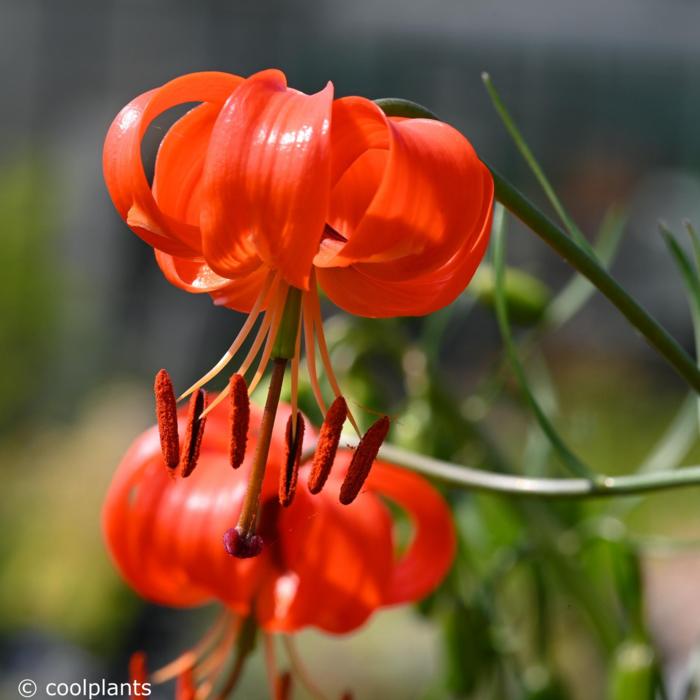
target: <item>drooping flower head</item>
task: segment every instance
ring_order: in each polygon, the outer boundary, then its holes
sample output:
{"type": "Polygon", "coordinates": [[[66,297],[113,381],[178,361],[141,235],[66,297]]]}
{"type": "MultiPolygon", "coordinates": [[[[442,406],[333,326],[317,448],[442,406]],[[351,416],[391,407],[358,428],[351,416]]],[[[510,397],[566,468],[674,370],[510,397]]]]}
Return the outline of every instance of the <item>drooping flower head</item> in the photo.
{"type": "MultiPolygon", "coordinates": [[[[288,87],[282,72],[268,69],[246,79],[225,73],[196,73],[179,77],[134,99],[117,115],[106,138],[103,163],[106,183],[115,206],[130,228],[154,249],[158,264],[169,282],[192,293],[208,292],[217,304],[248,313],[248,320],[220,362],[183,394],[195,396],[184,454],[178,453],[174,395],[168,377],[161,374],[155,384],[165,461],[173,468],[181,462],[184,477],[194,468],[205,409],[200,389],[237,355],[260,319],[250,350],[240,361],[233,380],[217,400],[232,395],[233,433],[244,439],[247,426],[246,396],[260,383],[269,361],[273,363],[265,424],[270,430],[287,362],[292,361],[292,416],[288,433],[288,451],[294,455],[301,429],[296,417],[296,389],[302,333],[312,389],[326,421],[325,461],[317,470],[316,485],[322,486],[346,417],[357,427],[334,376],[322,328],[318,286],[340,307],[353,314],[382,317],[428,314],[452,302],[468,284],[487,247],[493,197],[493,179],[464,136],[440,120],[388,117],[376,103],[361,97],[334,98],[332,83],[311,96],[288,87]],[[158,151],[152,185],[147,181],[141,158],[141,141],[151,121],[175,105],[199,103],[165,132],[158,151]],[[317,377],[316,349],[338,402],[328,411],[317,377]],[[242,380],[258,361],[249,386],[242,380]]],[[[239,523],[242,552],[252,553],[266,453],[264,438],[251,475],[250,498],[239,523]]],[[[348,503],[359,488],[388,429],[388,418],[381,418],[363,439],[344,494],[348,503]]],[[[232,464],[237,466],[245,450],[232,448],[232,464]]],[[[295,461],[291,459],[288,480],[291,484],[295,461]]]]}
{"type": "MultiPolygon", "coordinates": [[[[239,470],[230,470],[228,415],[222,406],[209,414],[208,427],[201,442],[198,467],[187,481],[174,478],[165,465],[155,426],[137,439],[123,459],[113,479],[103,509],[103,526],[110,553],[123,576],[141,596],[163,605],[186,608],[218,599],[226,612],[201,643],[165,669],[153,674],[152,680],[161,681],[180,675],[180,684],[201,691],[216,683],[234,652],[244,657],[233,665],[238,674],[254,631],[290,634],[309,625],[331,633],[345,633],[359,628],[376,609],[420,599],[432,591],[444,577],[455,555],[455,538],[450,512],[439,494],[421,477],[378,461],[370,473],[362,493],[347,507],[337,501],[351,455],[341,451],[323,492],[313,498],[304,482],[311,465],[302,466],[296,497],[288,507],[280,506],[277,484],[268,469],[262,486],[259,529],[267,544],[258,558],[230,558],[221,546],[220,534],[229,524],[231,512],[241,511],[253,458],[247,454],[239,470]],[[397,552],[392,517],[383,499],[389,499],[405,511],[413,525],[413,537],[401,555],[397,552]]],[[[292,409],[282,406],[273,430],[268,459],[272,467],[283,468],[286,457],[285,422],[292,409]]],[[[317,440],[314,430],[307,430],[304,441],[307,448],[317,440]]],[[[140,669],[140,682],[146,682],[142,656],[134,657],[140,669]]],[[[254,426],[249,437],[255,447],[261,432],[254,426]]],[[[183,409],[178,418],[183,427],[188,422],[183,409]]],[[[260,410],[252,407],[252,418],[260,418],[260,410]]]]}

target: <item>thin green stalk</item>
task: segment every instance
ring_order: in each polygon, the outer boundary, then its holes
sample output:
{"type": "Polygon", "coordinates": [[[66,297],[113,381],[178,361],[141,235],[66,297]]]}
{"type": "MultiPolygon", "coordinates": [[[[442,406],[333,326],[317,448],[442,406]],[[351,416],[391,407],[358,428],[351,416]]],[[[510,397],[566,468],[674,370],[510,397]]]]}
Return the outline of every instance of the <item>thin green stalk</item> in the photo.
{"type": "Polygon", "coordinates": [[[625,290],[616,281],[597,261],[581,248],[513,186],[495,170],[491,169],[495,184],[496,198],[502,204],[584,276],[597,287],[644,337],[650,345],[660,353],[674,369],[696,392],[700,392],[700,370],[697,365],[670,334],[625,290]]]}
{"type": "MultiPolygon", "coordinates": [[[[572,499],[596,497],[616,497],[700,485],[700,465],[684,467],[674,471],[616,476],[600,476],[595,480],[575,478],[558,479],[552,478],[532,478],[491,472],[428,457],[385,443],[379,451],[379,458],[396,465],[421,473],[450,485],[474,490],[505,494],[518,497],[544,499],[572,499]]],[[[349,438],[349,444],[357,444],[357,438],[353,441],[349,438]]]]}
{"type": "MultiPolygon", "coordinates": [[[[685,466],[673,471],[665,470],[660,472],[617,476],[600,475],[594,480],[579,478],[534,478],[487,471],[426,456],[384,442],[378,453],[378,458],[400,467],[406,468],[454,487],[529,499],[568,500],[601,497],[606,498],[626,496],[694,486],[700,486],[700,465],[685,466]]],[[[359,442],[357,436],[343,434],[342,444],[350,448],[356,447],[359,442]]],[[[312,459],[314,452],[313,448],[303,454],[300,462],[305,463],[312,459]]]]}
{"type": "MultiPolygon", "coordinates": [[[[695,265],[691,260],[672,233],[664,224],[660,222],[659,227],[662,236],[677,267],[686,288],[694,335],[696,362],[700,365],[700,277],[698,265],[699,243],[692,227],[687,223],[687,230],[690,236],[695,256],[695,265]]],[[[697,399],[697,417],[700,422],[700,395],[697,399]]]]}
{"type": "Polygon", "coordinates": [[[565,465],[576,475],[593,479],[597,478],[589,468],[569,449],[552,424],[532,392],[523,367],[518,356],[511,332],[504,292],[505,246],[505,219],[503,207],[498,205],[494,216],[493,239],[493,261],[496,279],[494,288],[496,313],[498,324],[510,363],[521,390],[535,417],[540,427],[545,434],[565,465]]]}
{"type": "Polygon", "coordinates": [[[494,86],[488,73],[482,73],[482,79],[493,105],[500,117],[507,131],[540,185],[550,203],[571,236],[590,255],[595,257],[595,252],[588,241],[565,209],[515,123],[494,86]]]}

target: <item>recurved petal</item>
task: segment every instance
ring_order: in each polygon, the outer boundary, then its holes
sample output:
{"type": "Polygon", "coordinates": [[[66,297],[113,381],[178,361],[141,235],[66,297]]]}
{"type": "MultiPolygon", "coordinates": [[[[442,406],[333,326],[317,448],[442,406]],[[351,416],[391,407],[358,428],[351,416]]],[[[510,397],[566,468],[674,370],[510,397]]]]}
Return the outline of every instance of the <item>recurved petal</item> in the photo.
{"type": "Polygon", "coordinates": [[[383,603],[384,594],[392,573],[393,563],[391,518],[384,504],[372,494],[362,494],[351,506],[341,506],[337,499],[339,480],[333,476],[322,493],[314,497],[300,483],[293,506],[281,512],[278,528],[283,535],[281,546],[284,566],[276,579],[266,581],[258,602],[257,614],[262,625],[269,631],[292,632],[307,626],[314,626],[332,633],[345,633],[357,628],[383,603]]]}
{"type": "Polygon", "coordinates": [[[455,557],[456,539],[450,511],[444,500],[427,481],[415,474],[381,462],[375,462],[366,483],[367,488],[390,499],[406,511],[413,523],[414,533],[412,541],[401,559],[395,564],[391,578],[386,590],[383,603],[387,605],[419,600],[433,591],[446,575],[455,557]]]}
{"type": "MultiPolygon", "coordinates": [[[[382,151],[383,165],[377,153],[371,160],[366,152],[354,160],[336,183],[331,197],[330,220],[341,218],[338,229],[348,240],[333,259],[323,260],[325,266],[342,266],[359,262],[380,262],[393,261],[397,264],[381,269],[385,278],[397,280],[432,271],[445,264],[464,243],[480,231],[485,168],[464,136],[448,125],[435,120],[415,119],[384,119],[389,136],[389,151],[382,151]],[[342,220],[348,202],[355,201],[352,216],[342,220]],[[372,187],[375,195],[369,197],[372,187]]],[[[377,129],[373,122],[369,129],[377,129]]]]}
{"type": "Polygon", "coordinates": [[[200,215],[202,176],[204,162],[211,132],[221,107],[221,103],[203,103],[188,112],[171,126],[165,134],[158,149],[155,165],[152,191],[156,202],[161,211],[173,218],[198,228],[200,215]]]}
{"type": "MultiPolygon", "coordinates": [[[[157,262],[166,279],[174,285],[191,293],[210,293],[216,305],[223,306],[242,312],[249,312],[258,296],[269,271],[262,263],[250,272],[233,280],[224,278],[216,274],[203,259],[188,259],[172,256],[157,250],[155,254],[157,262]]],[[[266,309],[266,302],[263,303],[262,309],[266,309]]]]}
{"type": "Polygon", "coordinates": [[[176,105],[191,102],[210,102],[221,106],[242,80],[239,76],[222,73],[208,72],[188,74],[175,79],[158,88],[142,94],[123,108],[111,125],[106,138],[103,154],[103,168],[105,180],[111,197],[119,213],[137,235],[154,247],[170,254],[182,257],[193,257],[200,253],[200,237],[198,227],[169,215],[160,209],[153,196],[144,172],[140,151],[142,138],[148,126],[159,114],[176,105]]]}
{"type": "Polygon", "coordinates": [[[434,312],[454,301],[467,286],[485,253],[488,243],[491,226],[493,195],[493,183],[487,171],[482,174],[483,182],[483,196],[480,212],[481,228],[472,236],[466,239],[449,260],[436,269],[424,274],[407,275],[402,279],[398,273],[401,269],[402,260],[379,263],[356,264],[348,267],[318,268],[317,273],[319,283],[329,297],[336,305],[352,314],[370,317],[418,316],[434,312]]]}
{"type": "MultiPolygon", "coordinates": [[[[150,429],[136,441],[117,469],[103,508],[103,528],[110,553],[126,580],[143,596],[158,603],[175,606],[196,605],[216,597],[238,612],[246,614],[270,562],[265,553],[253,560],[235,560],[226,554],[222,541],[223,532],[234,523],[241,506],[251,462],[250,457],[235,474],[228,465],[227,455],[228,445],[227,410],[223,406],[209,414],[198,466],[187,480],[173,479],[164,466],[159,451],[157,429],[150,429]]],[[[281,463],[283,446],[273,441],[270,460],[281,463]]],[[[276,479],[271,475],[268,490],[274,492],[276,479]]],[[[183,415],[179,432],[184,433],[183,415]]]]}
{"type": "Polygon", "coordinates": [[[313,258],[317,251],[325,223],[329,193],[330,161],[329,137],[333,91],[331,83],[321,92],[309,96],[288,88],[283,73],[269,69],[252,76],[232,94],[221,111],[213,130],[205,166],[201,225],[204,256],[211,268],[222,276],[231,277],[249,271],[260,258],[270,267],[279,270],[286,281],[299,288],[307,289],[313,258]]]}

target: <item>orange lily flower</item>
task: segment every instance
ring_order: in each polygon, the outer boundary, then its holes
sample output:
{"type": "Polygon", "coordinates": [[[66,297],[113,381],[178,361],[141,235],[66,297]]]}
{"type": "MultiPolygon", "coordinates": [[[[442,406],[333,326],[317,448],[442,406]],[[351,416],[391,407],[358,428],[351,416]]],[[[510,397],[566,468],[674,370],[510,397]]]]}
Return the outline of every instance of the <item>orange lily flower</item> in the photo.
{"type": "MultiPolygon", "coordinates": [[[[302,332],[311,386],[334,439],[325,442],[326,464],[331,463],[343,422],[348,418],[359,433],[357,422],[345,403],[329,420],[316,369],[316,347],[337,401],[341,396],[323,333],[318,286],[340,307],[354,314],[376,317],[428,314],[452,302],[467,285],[487,249],[494,190],[491,175],[462,133],[437,120],[387,117],[376,103],[361,97],[334,99],[332,83],[311,96],[288,87],[283,72],[267,69],[248,78],[217,72],[186,74],[139,96],[123,108],[110,127],[104,147],[104,175],[113,203],[130,228],[155,250],[156,259],[167,280],[186,291],[211,294],[216,304],[249,313],[241,332],[218,363],[181,396],[195,395],[181,475],[188,476],[196,464],[201,419],[230,393],[235,393],[233,415],[248,415],[240,391],[252,393],[273,360],[265,430],[271,430],[287,363],[292,360],[292,421],[289,432],[290,452],[298,441],[296,392],[302,332]],[[141,158],[141,141],[151,121],[174,106],[199,102],[165,132],[158,151],[152,185],[148,184],[141,158]],[[236,369],[241,378],[258,364],[249,386],[234,380],[206,409],[199,390],[236,356],[261,317],[252,346],[236,369]]],[[[179,464],[174,394],[168,376],[159,376],[155,387],[164,456],[171,469],[179,464]]],[[[262,440],[251,475],[250,496],[238,526],[248,555],[253,552],[268,436],[262,440]]],[[[353,466],[341,498],[350,503],[390,426],[385,416],[372,426],[359,446],[360,464],[353,466]]],[[[246,427],[240,419],[232,428],[242,442],[246,427]]],[[[231,462],[236,468],[245,449],[238,449],[231,462]]]]}
{"type": "MultiPolygon", "coordinates": [[[[108,547],[121,574],[138,593],[157,604],[186,608],[218,599],[226,612],[196,647],[150,677],[154,683],[178,677],[180,687],[187,687],[192,698],[218,684],[222,672],[234,651],[238,658],[231,678],[223,684],[232,691],[256,629],[264,631],[273,686],[281,683],[274,661],[274,646],[268,633],[291,633],[310,625],[331,633],[347,633],[360,627],[376,609],[423,598],[439,584],[451,565],[455,552],[455,536],[449,509],[438,493],[422,477],[381,462],[375,464],[362,492],[350,506],[340,506],[336,497],[351,455],[341,450],[325,490],[314,499],[301,481],[294,502],[284,509],[278,502],[276,484],[268,470],[262,487],[260,529],[268,545],[255,559],[230,558],[221,546],[220,534],[230,525],[231,512],[241,509],[252,460],[247,454],[239,471],[228,467],[229,429],[226,411],[219,407],[209,414],[208,428],[202,440],[199,465],[188,481],[172,478],[161,454],[157,428],[149,429],[134,442],[116,471],[103,508],[103,527],[108,547]],[[391,515],[382,498],[392,500],[408,514],[415,533],[405,552],[397,558],[391,515]]],[[[292,410],[284,405],[277,418],[268,458],[277,467],[285,460],[284,422],[292,410]]],[[[291,669],[307,682],[290,639],[291,669]]],[[[143,655],[135,655],[133,665],[141,682],[146,682],[143,655]]],[[[313,444],[317,435],[307,430],[306,443],[313,444]]],[[[260,433],[253,429],[249,439],[255,444],[260,433]]],[[[187,419],[181,410],[179,418],[183,426],[187,419]]]]}

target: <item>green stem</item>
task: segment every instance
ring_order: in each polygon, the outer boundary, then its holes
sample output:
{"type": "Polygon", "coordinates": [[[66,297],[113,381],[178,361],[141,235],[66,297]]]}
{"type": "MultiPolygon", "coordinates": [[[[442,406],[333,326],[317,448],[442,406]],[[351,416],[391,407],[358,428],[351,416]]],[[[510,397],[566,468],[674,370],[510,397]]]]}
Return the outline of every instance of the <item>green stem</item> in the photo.
{"type": "Polygon", "coordinates": [[[570,238],[545,215],[494,169],[490,167],[494,180],[496,199],[574,267],[579,272],[598,288],[645,338],[696,391],[700,393],[700,370],[696,364],[671,335],[652,318],[635,299],[631,297],[599,263],[570,238]]]}
{"type": "MultiPolygon", "coordinates": [[[[700,465],[683,467],[675,471],[617,476],[600,476],[595,480],[572,478],[533,478],[490,472],[421,455],[385,442],[379,450],[378,458],[390,463],[428,476],[452,486],[519,497],[555,500],[597,497],[616,497],[700,485],[700,465]]],[[[355,447],[358,441],[356,436],[343,435],[342,442],[350,448],[355,447]]],[[[313,450],[303,455],[302,460],[307,461],[314,455],[313,450]]]]}
{"type": "MultiPolygon", "coordinates": [[[[496,199],[592,283],[625,317],[686,381],[696,392],[700,392],[700,370],[697,365],[670,334],[654,319],[605,270],[596,259],[574,241],[500,174],[487,164],[493,176],[496,199]]],[[[388,98],[375,101],[388,116],[402,116],[415,118],[438,119],[435,114],[419,104],[398,98],[388,98]]]]}
{"type": "Polygon", "coordinates": [[[524,368],[521,363],[511,333],[504,290],[505,264],[505,219],[503,206],[497,206],[494,214],[493,239],[493,261],[495,272],[495,286],[494,290],[497,321],[510,363],[522,393],[542,430],[558,454],[561,460],[576,476],[592,479],[598,478],[569,448],[557,432],[530,389],[524,368]]]}

